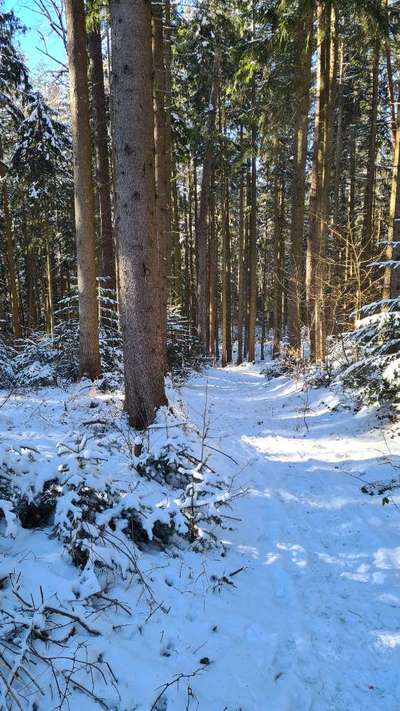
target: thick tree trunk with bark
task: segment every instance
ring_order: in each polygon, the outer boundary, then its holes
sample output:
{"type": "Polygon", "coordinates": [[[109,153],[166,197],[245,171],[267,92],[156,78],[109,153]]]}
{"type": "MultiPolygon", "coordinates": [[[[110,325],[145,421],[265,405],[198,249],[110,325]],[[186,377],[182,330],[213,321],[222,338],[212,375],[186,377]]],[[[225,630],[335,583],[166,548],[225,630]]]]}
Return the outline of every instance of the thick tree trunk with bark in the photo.
{"type": "Polygon", "coordinates": [[[103,62],[100,26],[98,25],[90,31],[88,38],[89,60],[89,72],[92,95],[92,104],[94,123],[94,141],[96,161],[96,182],[100,214],[101,248],[102,261],[101,268],[101,275],[107,279],[107,288],[116,289],[116,279],[115,254],[113,236],[110,169],[109,156],[106,107],[103,62]]]}
{"type": "Polygon", "coordinates": [[[152,35],[150,3],[139,0],[111,0],[113,96],[112,100],[113,122],[113,145],[116,206],[116,227],[120,283],[120,299],[125,375],[125,405],[131,425],[143,429],[153,421],[157,408],[166,402],[164,390],[164,362],[158,335],[159,297],[157,290],[157,242],[155,188],[153,103],[152,82],[152,35]]]}
{"type": "Polygon", "coordinates": [[[73,146],[75,203],[75,215],[79,301],[80,373],[94,379],[98,377],[100,370],[96,276],[95,214],[94,207],[94,196],[91,167],[91,140],[89,112],[88,71],[84,0],[65,0],[70,91],[71,121],[73,146]]]}

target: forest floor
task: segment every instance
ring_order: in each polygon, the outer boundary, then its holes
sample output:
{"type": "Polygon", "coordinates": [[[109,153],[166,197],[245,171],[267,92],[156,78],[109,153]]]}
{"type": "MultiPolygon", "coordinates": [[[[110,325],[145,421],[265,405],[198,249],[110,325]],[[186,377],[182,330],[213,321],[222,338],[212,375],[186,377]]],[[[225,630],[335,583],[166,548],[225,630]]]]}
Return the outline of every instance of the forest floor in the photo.
{"type": "MultiPolygon", "coordinates": [[[[93,637],[81,630],[78,637],[89,659],[106,659],[116,675],[119,699],[113,701],[114,688],[98,678],[96,688],[97,702],[70,686],[64,708],[76,709],[113,708],[122,710],[211,711],[392,711],[400,708],[400,512],[395,490],[389,494],[390,504],[382,507],[382,497],[361,494],[362,482],[395,480],[400,462],[400,425],[380,423],[373,409],[357,410],[342,392],[322,388],[303,390],[300,383],[284,377],[267,380],[256,365],[213,369],[191,379],[174,397],[182,415],[201,429],[208,422],[207,439],[212,465],[247,491],[231,505],[229,527],[222,535],[228,552],[222,556],[219,547],[199,553],[187,548],[179,552],[147,550],[140,557],[141,570],[151,582],[152,594],[159,603],[150,614],[138,581],[109,580],[110,596],[120,599],[132,614],[114,606],[86,617],[85,596],[96,592],[96,581],[82,580],[82,574],[69,561],[58,540],[49,536],[49,530],[17,530],[15,538],[0,538],[0,567],[12,569],[21,596],[57,600],[57,605],[82,605],[82,613],[101,634],[93,637]]],[[[45,453],[49,467],[59,442],[88,416],[88,397],[54,388],[41,393],[12,395],[0,410],[1,430],[0,446],[23,441],[45,453]]],[[[46,689],[52,675],[45,669],[36,677],[46,696],[36,698],[37,709],[59,708],[46,689]]],[[[108,408],[106,396],[91,394],[91,401],[97,397],[108,408]]],[[[107,475],[119,464],[107,462],[107,475]]],[[[2,606],[11,589],[5,586],[2,606]]],[[[72,648],[77,635],[65,643],[72,648]]]]}

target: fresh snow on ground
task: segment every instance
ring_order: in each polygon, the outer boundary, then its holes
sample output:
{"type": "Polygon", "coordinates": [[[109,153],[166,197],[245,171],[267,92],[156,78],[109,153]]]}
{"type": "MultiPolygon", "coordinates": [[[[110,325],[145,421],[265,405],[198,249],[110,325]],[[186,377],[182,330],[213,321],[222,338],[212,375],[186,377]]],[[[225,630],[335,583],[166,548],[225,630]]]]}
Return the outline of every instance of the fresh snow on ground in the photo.
{"type": "MultiPolygon", "coordinates": [[[[112,607],[91,614],[84,602],[100,585],[94,576],[74,568],[58,539],[50,537],[51,529],[24,530],[18,525],[15,538],[0,536],[0,577],[11,571],[22,597],[72,609],[102,634],[94,637],[80,628],[59,654],[81,645],[90,660],[106,659],[116,676],[119,698],[112,684],[96,679],[97,702],[71,688],[64,707],[81,711],[103,707],[122,710],[207,711],[392,711],[400,707],[400,516],[395,497],[383,508],[382,497],[361,494],[362,482],[396,478],[400,452],[396,425],[382,425],[371,410],[356,411],[343,394],[324,389],[303,390],[300,383],[283,377],[267,380],[256,366],[210,369],[170,394],[181,420],[196,425],[201,432],[207,424],[206,449],[211,467],[247,491],[225,511],[227,529],[220,533],[227,547],[195,552],[188,545],[163,551],[148,546],[138,557],[141,572],[150,586],[153,603],[149,608],[149,593],[135,576],[108,575],[108,596],[122,601],[125,609],[112,607]],[[163,686],[184,675],[164,691],[163,686]]],[[[69,441],[85,420],[112,412],[110,397],[75,387],[13,394],[0,409],[0,455],[16,466],[14,447],[28,446],[41,453],[44,467],[36,474],[45,480],[60,464],[60,442],[69,441]]],[[[104,475],[114,479],[129,476],[123,459],[126,442],[121,434],[112,457],[103,463],[104,475]]],[[[58,708],[58,700],[49,696],[50,670],[38,668],[36,680],[47,696],[35,695],[38,710],[58,708]]],[[[147,481],[137,489],[150,499],[156,495],[147,481]]],[[[8,606],[12,590],[4,585],[1,607],[8,606]]],[[[187,436],[199,454],[200,446],[193,429],[187,436]]],[[[87,446],[101,453],[101,439],[87,446]]],[[[180,436],[178,426],[167,434],[170,439],[180,436]]],[[[162,427],[151,436],[166,439],[162,427]]],[[[27,683],[26,696],[33,699],[33,690],[27,683]]],[[[9,511],[9,527],[15,526],[9,511]]]]}

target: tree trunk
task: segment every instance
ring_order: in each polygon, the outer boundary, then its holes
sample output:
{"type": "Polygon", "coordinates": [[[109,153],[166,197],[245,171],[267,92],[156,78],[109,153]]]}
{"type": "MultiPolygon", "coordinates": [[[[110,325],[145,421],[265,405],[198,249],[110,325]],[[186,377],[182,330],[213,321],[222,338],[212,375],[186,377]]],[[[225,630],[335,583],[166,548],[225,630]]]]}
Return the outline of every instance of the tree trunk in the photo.
{"type": "Polygon", "coordinates": [[[120,281],[121,319],[125,374],[125,406],[132,426],[143,429],[153,421],[157,408],[166,402],[164,390],[164,364],[158,336],[159,302],[156,273],[157,264],[153,106],[152,83],[152,33],[150,4],[139,0],[111,0],[113,96],[112,100],[113,122],[113,147],[115,164],[116,224],[120,281]]]}
{"type": "MultiPolygon", "coordinates": [[[[171,230],[170,219],[171,214],[169,201],[171,196],[170,191],[171,178],[169,154],[167,136],[167,122],[165,102],[166,98],[166,69],[164,61],[164,38],[162,6],[158,0],[152,3],[153,40],[152,44],[154,76],[154,118],[156,199],[158,262],[160,289],[160,308],[161,336],[162,345],[166,346],[167,305],[168,301],[168,256],[171,250],[170,243],[171,230]]],[[[165,350],[165,367],[167,367],[165,350]]]]}
{"type": "Polygon", "coordinates": [[[291,229],[290,228],[291,243],[288,300],[288,333],[290,346],[299,354],[301,346],[301,329],[300,308],[303,285],[304,261],[303,256],[305,197],[305,175],[307,152],[308,119],[310,100],[311,63],[313,38],[313,8],[312,5],[300,24],[297,43],[299,61],[296,66],[296,75],[295,86],[299,88],[296,100],[295,137],[295,153],[292,202],[291,229]]]}
{"type": "MultiPolygon", "coordinates": [[[[395,94],[393,74],[393,68],[391,50],[389,42],[386,39],[385,47],[388,88],[388,95],[390,106],[393,150],[394,150],[396,141],[396,115],[399,108],[399,103],[396,99],[395,94]]],[[[385,0],[385,10],[388,14],[389,0],[385,0]]]]}
{"type": "Polygon", "coordinates": [[[113,236],[110,169],[109,156],[107,123],[103,62],[100,26],[98,25],[88,34],[88,45],[90,61],[89,66],[89,72],[92,94],[92,103],[94,123],[94,142],[96,161],[96,182],[100,212],[101,251],[102,259],[101,275],[107,279],[106,287],[116,290],[116,282],[115,254],[113,236]]]}
{"type": "Polygon", "coordinates": [[[261,339],[261,360],[265,361],[265,343],[266,339],[267,313],[267,262],[268,222],[268,217],[266,214],[265,241],[263,252],[262,269],[262,290],[261,294],[262,304],[261,339]]]}
{"type": "Polygon", "coordinates": [[[21,338],[22,334],[22,330],[19,311],[19,306],[18,287],[15,254],[15,248],[11,217],[9,206],[7,186],[4,179],[1,184],[4,222],[4,226],[6,246],[6,260],[8,276],[8,281],[11,309],[12,323],[13,333],[16,338],[21,338]]]}
{"type": "Polygon", "coordinates": [[[204,351],[207,351],[208,315],[208,296],[209,292],[207,274],[207,250],[208,216],[210,183],[213,151],[213,138],[215,129],[216,111],[216,104],[218,88],[219,60],[217,52],[214,59],[213,75],[209,105],[207,128],[207,141],[204,158],[199,210],[196,233],[197,237],[198,259],[197,304],[197,326],[199,338],[204,351]]]}
{"type": "MultiPolygon", "coordinates": [[[[17,275],[15,253],[15,248],[8,194],[6,179],[3,176],[0,182],[1,196],[3,208],[4,231],[6,247],[6,260],[8,283],[8,287],[10,299],[11,312],[13,333],[16,338],[21,338],[22,332],[19,309],[18,284],[17,275]]],[[[0,164],[3,159],[3,149],[0,135],[0,164]]]]}
{"type": "MultiPolygon", "coordinates": [[[[333,197],[332,220],[333,226],[335,230],[339,227],[339,223],[343,225],[343,220],[340,213],[340,189],[342,177],[342,161],[343,139],[343,83],[344,61],[343,44],[340,48],[338,92],[338,104],[337,127],[335,142],[335,152],[334,163],[335,177],[333,189],[333,197]]],[[[340,251],[343,245],[339,244],[337,249],[340,251]]]]}
{"type": "Polygon", "coordinates": [[[183,301],[182,292],[182,272],[181,255],[180,232],[179,198],[177,182],[177,170],[175,154],[172,151],[172,184],[171,193],[172,207],[171,205],[172,212],[171,217],[172,221],[170,254],[172,255],[171,266],[168,266],[170,276],[172,297],[175,303],[181,305],[183,301]]]}
{"type": "Polygon", "coordinates": [[[282,325],[283,297],[284,285],[283,281],[284,247],[283,233],[284,205],[284,194],[283,179],[278,175],[275,179],[274,196],[274,277],[273,300],[273,337],[272,352],[273,358],[279,357],[281,353],[282,325]]]}
{"type": "Polygon", "coordinates": [[[193,179],[190,160],[188,168],[188,189],[189,203],[188,207],[189,211],[189,276],[190,292],[188,301],[190,305],[190,309],[187,315],[190,318],[192,327],[195,328],[196,326],[197,304],[196,299],[196,287],[197,283],[196,278],[195,251],[195,241],[196,237],[195,233],[196,217],[196,213],[193,209],[195,206],[195,199],[194,197],[196,189],[193,183],[193,179]]]}
{"type": "Polygon", "coordinates": [[[47,289],[46,302],[47,306],[46,311],[46,330],[53,338],[54,330],[54,296],[53,273],[53,263],[49,240],[47,237],[45,242],[46,264],[47,289]]]}
{"type": "Polygon", "coordinates": [[[212,186],[210,194],[210,209],[209,207],[210,219],[209,246],[209,355],[215,360],[216,346],[217,303],[217,274],[218,248],[216,226],[215,191],[214,176],[212,179],[212,186]]]}
{"type": "MultiPolygon", "coordinates": [[[[249,278],[250,282],[249,301],[248,336],[248,361],[255,361],[256,326],[257,316],[257,182],[256,145],[257,131],[255,121],[255,116],[253,116],[252,135],[251,146],[252,144],[251,169],[251,207],[249,231],[249,278]]],[[[253,79],[252,100],[253,110],[255,110],[255,79],[253,79]]]]}
{"type": "Polygon", "coordinates": [[[224,183],[222,191],[223,200],[222,213],[222,298],[221,327],[222,325],[222,342],[221,363],[223,367],[232,361],[231,313],[231,255],[230,232],[230,216],[229,193],[229,186],[228,177],[223,174],[222,179],[224,183]]]}
{"type": "MultiPolygon", "coordinates": [[[[166,193],[165,201],[168,212],[168,226],[167,243],[170,247],[172,240],[172,151],[173,147],[171,121],[172,84],[171,73],[172,56],[171,39],[171,11],[170,0],[164,0],[165,16],[163,38],[163,54],[165,70],[165,94],[164,98],[165,120],[165,173],[167,177],[165,185],[166,193]]],[[[168,293],[171,293],[171,256],[169,247],[166,256],[166,269],[168,293]]]]}
{"type": "Polygon", "coordinates": [[[318,49],[317,72],[317,98],[312,179],[310,202],[310,228],[308,261],[309,265],[309,272],[307,277],[309,297],[309,311],[311,350],[311,358],[321,363],[325,357],[326,340],[324,291],[325,283],[325,261],[328,220],[329,184],[331,167],[330,148],[333,88],[334,82],[331,40],[332,7],[330,2],[323,3],[318,0],[317,7],[318,26],[317,45],[318,49]]]}
{"type": "Polygon", "coordinates": [[[94,379],[100,375],[100,367],[96,278],[96,263],[94,197],[91,167],[91,141],[89,117],[88,71],[86,46],[85,13],[83,0],[65,0],[70,90],[71,122],[73,143],[76,235],[79,303],[80,369],[81,374],[94,379]]]}
{"type": "Polygon", "coordinates": [[[380,44],[377,42],[373,52],[372,73],[372,90],[371,105],[369,122],[368,159],[364,197],[362,238],[361,242],[363,267],[363,286],[365,287],[373,240],[373,212],[375,188],[376,162],[376,146],[377,124],[379,93],[379,74],[380,44]]]}
{"type": "MultiPolygon", "coordinates": [[[[386,254],[386,260],[400,260],[400,251],[398,243],[399,239],[400,211],[400,113],[398,110],[396,121],[396,137],[393,155],[392,173],[389,212],[389,217],[386,254]]],[[[393,266],[387,265],[384,270],[383,299],[397,298],[400,294],[400,276],[399,269],[393,269],[393,266]]]]}
{"type": "MultiPolygon", "coordinates": [[[[243,333],[245,310],[245,226],[244,203],[245,177],[245,166],[243,161],[240,170],[239,203],[239,219],[238,250],[238,341],[237,366],[243,362],[243,333]]],[[[240,132],[241,156],[243,153],[243,128],[241,124],[240,132]]]]}
{"type": "Polygon", "coordinates": [[[190,198],[190,170],[187,170],[187,175],[186,190],[184,198],[185,214],[185,230],[184,253],[183,261],[184,263],[184,288],[182,308],[186,318],[190,319],[191,309],[191,296],[192,292],[190,262],[190,254],[192,234],[192,224],[190,198]]]}
{"type": "Polygon", "coordinates": [[[33,255],[31,246],[28,244],[26,255],[26,264],[27,298],[27,324],[30,332],[34,330],[36,326],[36,319],[37,321],[34,292],[34,276],[35,268],[33,255]]]}
{"type": "Polygon", "coordinates": [[[245,219],[244,262],[245,279],[244,288],[245,295],[244,312],[245,323],[244,336],[244,351],[243,355],[244,359],[248,359],[249,310],[250,296],[250,224],[251,220],[252,192],[252,184],[251,163],[248,159],[246,166],[246,215],[245,219]]]}

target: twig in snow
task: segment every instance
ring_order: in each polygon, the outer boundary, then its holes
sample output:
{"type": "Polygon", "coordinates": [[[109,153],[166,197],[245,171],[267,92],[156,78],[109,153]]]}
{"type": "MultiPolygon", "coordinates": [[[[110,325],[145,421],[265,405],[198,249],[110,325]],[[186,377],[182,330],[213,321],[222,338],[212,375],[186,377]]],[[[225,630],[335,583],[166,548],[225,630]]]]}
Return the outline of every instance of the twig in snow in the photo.
{"type": "Polygon", "coordinates": [[[174,679],[164,684],[161,688],[161,690],[151,707],[150,711],[156,711],[158,703],[164,694],[167,690],[167,689],[176,684],[179,684],[180,681],[184,679],[191,679],[199,674],[205,670],[202,668],[198,668],[192,672],[187,674],[181,673],[177,675],[174,679]]]}

